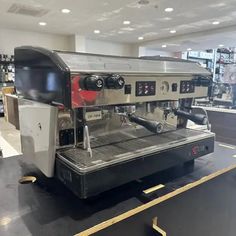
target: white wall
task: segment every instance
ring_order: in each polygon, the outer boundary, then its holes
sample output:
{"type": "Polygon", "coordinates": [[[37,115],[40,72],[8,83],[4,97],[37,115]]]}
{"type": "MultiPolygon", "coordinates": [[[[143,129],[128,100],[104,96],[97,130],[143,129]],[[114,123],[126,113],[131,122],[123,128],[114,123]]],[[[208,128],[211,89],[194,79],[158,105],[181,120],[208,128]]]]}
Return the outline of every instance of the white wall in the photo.
{"type": "Polygon", "coordinates": [[[104,54],[108,55],[127,56],[132,56],[132,49],[130,44],[116,43],[107,41],[103,41],[97,40],[87,39],[86,42],[86,52],[91,53],[104,54]]]}
{"type": "Polygon", "coordinates": [[[157,55],[164,57],[173,57],[175,56],[174,53],[165,51],[163,50],[164,51],[160,51],[153,49],[145,47],[139,47],[139,56],[159,56],[157,55]]]}
{"type": "Polygon", "coordinates": [[[74,47],[76,52],[86,52],[86,40],[85,36],[75,35],[74,36],[74,41],[75,47],[74,47]]]}
{"type": "Polygon", "coordinates": [[[33,46],[37,46],[44,47],[50,49],[66,50],[70,50],[71,48],[71,44],[70,37],[61,35],[51,34],[33,32],[14,30],[4,29],[0,29],[0,53],[11,54],[15,53],[14,52],[14,48],[18,46],[22,46],[26,45],[33,46]]]}
{"type": "Polygon", "coordinates": [[[33,46],[37,46],[44,47],[50,49],[67,50],[72,51],[92,53],[99,54],[104,54],[109,55],[138,57],[139,56],[154,56],[158,55],[165,56],[173,56],[172,52],[159,51],[145,47],[141,47],[137,44],[120,43],[98,40],[89,39],[79,35],[73,35],[69,36],[53,34],[33,32],[16,30],[4,29],[0,29],[0,54],[14,54],[14,48],[18,46],[28,45],[33,46]]]}
{"type": "Polygon", "coordinates": [[[98,54],[102,54],[120,56],[133,56],[134,52],[134,48],[132,44],[119,43],[106,41],[99,40],[89,39],[84,36],[78,35],[74,35],[74,47],[76,52],[82,52],[98,54]]]}

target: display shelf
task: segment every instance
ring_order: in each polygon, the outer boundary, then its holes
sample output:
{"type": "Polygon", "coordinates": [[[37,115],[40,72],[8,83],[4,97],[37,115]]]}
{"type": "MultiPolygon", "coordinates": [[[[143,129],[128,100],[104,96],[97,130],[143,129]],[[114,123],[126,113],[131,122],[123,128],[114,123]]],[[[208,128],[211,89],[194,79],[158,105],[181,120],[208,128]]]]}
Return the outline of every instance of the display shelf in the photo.
{"type": "Polygon", "coordinates": [[[234,57],[234,49],[232,48],[220,48],[216,50],[216,59],[215,74],[215,82],[224,82],[225,66],[236,63],[235,62],[234,57]]]}
{"type": "MultiPolygon", "coordinates": [[[[13,55],[1,54],[0,55],[0,86],[1,88],[3,84],[8,84],[12,82],[13,79],[14,81],[14,73],[15,69],[14,62],[14,57],[13,55]]],[[[8,86],[6,85],[5,85],[3,86],[8,86]]]]}
{"type": "Polygon", "coordinates": [[[0,81],[0,85],[3,84],[14,84],[14,83],[13,79],[12,81],[0,81]]]}
{"type": "Polygon", "coordinates": [[[0,61],[0,64],[4,65],[13,64],[14,64],[14,61],[0,61]]]}
{"type": "Polygon", "coordinates": [[[191,51],[187,53],[187,60],[198,62],[200,64],[204,67],[211,71],[213,74],[214,68],[214,54],[212,50],[208,50],[206,51],[199,51],[201,52],[195,51],[191,51]]]}

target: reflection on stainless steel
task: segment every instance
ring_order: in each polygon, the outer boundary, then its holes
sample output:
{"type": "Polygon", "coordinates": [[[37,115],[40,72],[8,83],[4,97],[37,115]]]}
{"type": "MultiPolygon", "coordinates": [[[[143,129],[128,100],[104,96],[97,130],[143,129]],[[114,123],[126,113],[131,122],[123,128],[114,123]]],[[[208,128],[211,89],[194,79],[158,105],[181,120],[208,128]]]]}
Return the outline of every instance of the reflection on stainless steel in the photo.
{"type": "Polygon", "coordinates": [[[176,59],[160,58],[156,60],[147,60],[135,58],[126,58],[65,52],[49,51],[41,48],[25,47],[15,49],[16,71],[16,85],[18,93],[23,97],[19,103],[21,134],[22,146],[24,155],[32,160],[37,167],[48,177],[56,176],[79,196],[85,198],[127,182],[185,162],[189,161],[213,151],[214,134],[208,131],[197,131],[186,129],[187,118],[199,124],[205,123],[207,116],[191,113],[192,98],[207,96],[209,80],[207,71],[194,63],[176,59]],[[126,174],[121,175],[125,167],[126,174]]]}
{"type": "Polygon", "coordinates": [[[168,58],[161,58],[158,60],[147,60],[135,58],[128,58],[105,56],[101,55],[75,54],[60,52],[58,54],[61,59],[68,65],[70,69],[73,73],[77,72],[100,73],[111,73],[134,74],[145,74],[143,75],[152,74],[174,74],[178,73],[185,74],[203,74],[207,75],[210,73],[204,69],[198,66],[194,63],[190,63],[187,61],[180,61],[168,58]]]}

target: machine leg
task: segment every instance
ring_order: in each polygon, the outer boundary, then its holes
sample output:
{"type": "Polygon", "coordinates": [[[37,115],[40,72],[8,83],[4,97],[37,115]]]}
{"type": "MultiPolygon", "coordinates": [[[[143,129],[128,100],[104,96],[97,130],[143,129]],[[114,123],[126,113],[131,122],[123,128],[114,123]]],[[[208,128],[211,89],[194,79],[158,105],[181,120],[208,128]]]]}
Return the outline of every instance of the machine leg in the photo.
{"type": "Polygon", "coordinates": [[[195,161],[194,159],[189,161],[188,161],[183,164],[184,169],[191,171],[194,169],[194,165],[195,161]]]}

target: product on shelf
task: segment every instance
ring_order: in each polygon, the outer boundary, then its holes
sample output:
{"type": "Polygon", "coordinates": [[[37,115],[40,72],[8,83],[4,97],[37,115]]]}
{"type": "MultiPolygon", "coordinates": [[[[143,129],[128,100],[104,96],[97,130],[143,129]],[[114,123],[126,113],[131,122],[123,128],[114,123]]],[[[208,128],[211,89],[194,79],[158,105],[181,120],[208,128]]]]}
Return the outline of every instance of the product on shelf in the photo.
{"type": "Polygon", "coordinates": [[[13,55],[1,54],[0,55],[0,83],[14,82],[14,70],[15,72],[14,65],[14,57],[13,55]]]}

